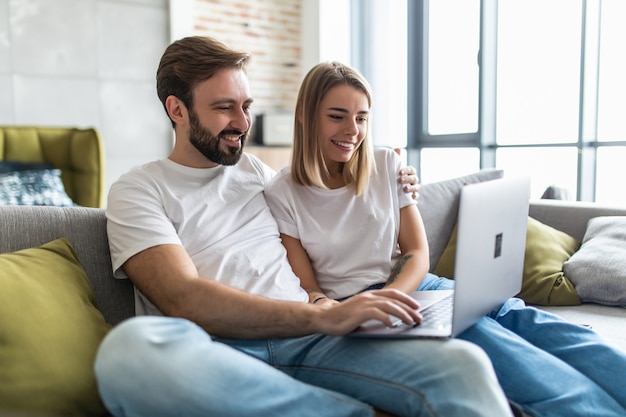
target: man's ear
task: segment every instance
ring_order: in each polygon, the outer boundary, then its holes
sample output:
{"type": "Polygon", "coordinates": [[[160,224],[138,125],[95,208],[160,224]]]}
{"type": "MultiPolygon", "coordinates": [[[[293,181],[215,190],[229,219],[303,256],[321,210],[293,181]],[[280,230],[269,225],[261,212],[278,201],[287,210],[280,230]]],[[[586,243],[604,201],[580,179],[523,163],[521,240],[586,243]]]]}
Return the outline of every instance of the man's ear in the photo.
{"type": "Polygon", "coordinates": [[[183,102],[175,96],[171,95],[166,98],[165,107],[169,116],[174,123],[178,124],[188,118],[188,114],[187,109],[183,102]]]}

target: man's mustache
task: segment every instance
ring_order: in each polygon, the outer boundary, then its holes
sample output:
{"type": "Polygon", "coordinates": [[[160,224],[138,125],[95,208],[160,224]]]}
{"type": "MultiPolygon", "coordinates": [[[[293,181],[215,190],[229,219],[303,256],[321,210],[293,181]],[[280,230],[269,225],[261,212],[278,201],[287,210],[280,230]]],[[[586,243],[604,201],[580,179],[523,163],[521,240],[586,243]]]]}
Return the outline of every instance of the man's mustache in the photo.
{"type": "Polygon", "coordinates": [[[233,135],[244,136],[246,133],[246,131],[242,131],[235,129],[228,129],[220,132],[219,136],[229,135],[233,135]]]}

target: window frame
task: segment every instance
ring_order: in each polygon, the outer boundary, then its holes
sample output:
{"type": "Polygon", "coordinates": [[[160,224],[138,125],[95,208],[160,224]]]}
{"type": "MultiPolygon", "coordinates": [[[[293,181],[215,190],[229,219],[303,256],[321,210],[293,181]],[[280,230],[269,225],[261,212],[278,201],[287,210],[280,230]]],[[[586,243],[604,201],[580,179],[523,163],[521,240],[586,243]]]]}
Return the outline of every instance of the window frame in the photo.
{"type": "Polygon", "coordinates": [[[498,5],[497,0],[481,0],[480,27],[478,132],[431,136],[428,132],[428,18],[429,0],[414,0],[407,3],[408,35],[408,73],[416,76],[407,78],[407,162],[418,168],[418,176],[422,149],[430,148],[442,148],[471,147],[478,148],[480,157],[480,169],[496,167],[496,149],[506,148],[576,147],[578,152],[576,201],[595,201],[597,148],[607,146],[626,146],[626,141],[597,141],[599,58],[601,19],[601,0],[582,0],[582,35],[581,44],[578,136],[577,141],[569,143],[497,144],[496,136],[497,51],[498,5]]]}

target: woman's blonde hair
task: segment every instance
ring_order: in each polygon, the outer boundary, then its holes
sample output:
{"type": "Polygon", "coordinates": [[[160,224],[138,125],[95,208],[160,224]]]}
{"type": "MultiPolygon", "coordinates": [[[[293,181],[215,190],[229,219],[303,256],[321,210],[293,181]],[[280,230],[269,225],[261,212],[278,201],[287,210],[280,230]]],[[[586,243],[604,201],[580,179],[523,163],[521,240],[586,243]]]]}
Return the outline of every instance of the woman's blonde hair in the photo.
{"type": "MultiPolygon", "coordinates": [[[[333,88],[340,85],[346,85],[354,88],[364,93],[368,100],[368,106],[372,107],[372,97],[369,85],[365,78],[356,70],[338,62],[325,62],[314,66],[306,75],[301,85],[296,104],[294,126],[294,137],[292,153],[291,174],[294,181],[298,184],[306,186],[315,186],[326,189],[323,179],[329,172],[319,144],[319,130],[320,104],[325,95],[333,88]]],[[[372,165],[373,155],[369,125],[364,139],[349,161],[343,165],[343,177],[346,185],[350,185],[354,187],[356,195],[360,195],[368,185],[372,165]]]]}

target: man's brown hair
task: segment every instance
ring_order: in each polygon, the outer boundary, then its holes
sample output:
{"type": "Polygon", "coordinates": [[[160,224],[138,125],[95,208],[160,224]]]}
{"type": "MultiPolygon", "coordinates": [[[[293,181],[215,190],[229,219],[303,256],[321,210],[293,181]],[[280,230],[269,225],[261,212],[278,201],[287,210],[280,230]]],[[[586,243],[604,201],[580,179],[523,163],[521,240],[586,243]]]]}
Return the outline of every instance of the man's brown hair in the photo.
{"type": "MultiPolygon", "coordinates": [[[[246,64],[250,58],[250,53],[232,50],[222,43],[210,37],[193,36],[183,38],[174,42],[166,48],[159,64],[156,76],[157,88],[157,94],[164,107],[168,96],[173,95],[183,102],[188,109],[192,109],[193,101],[193,89],[198,83],[210,78],[222,69],[233,68],[245,69],[246,64]]],[[[171,124],[175,127],[173,120],[171,124]]]]}

